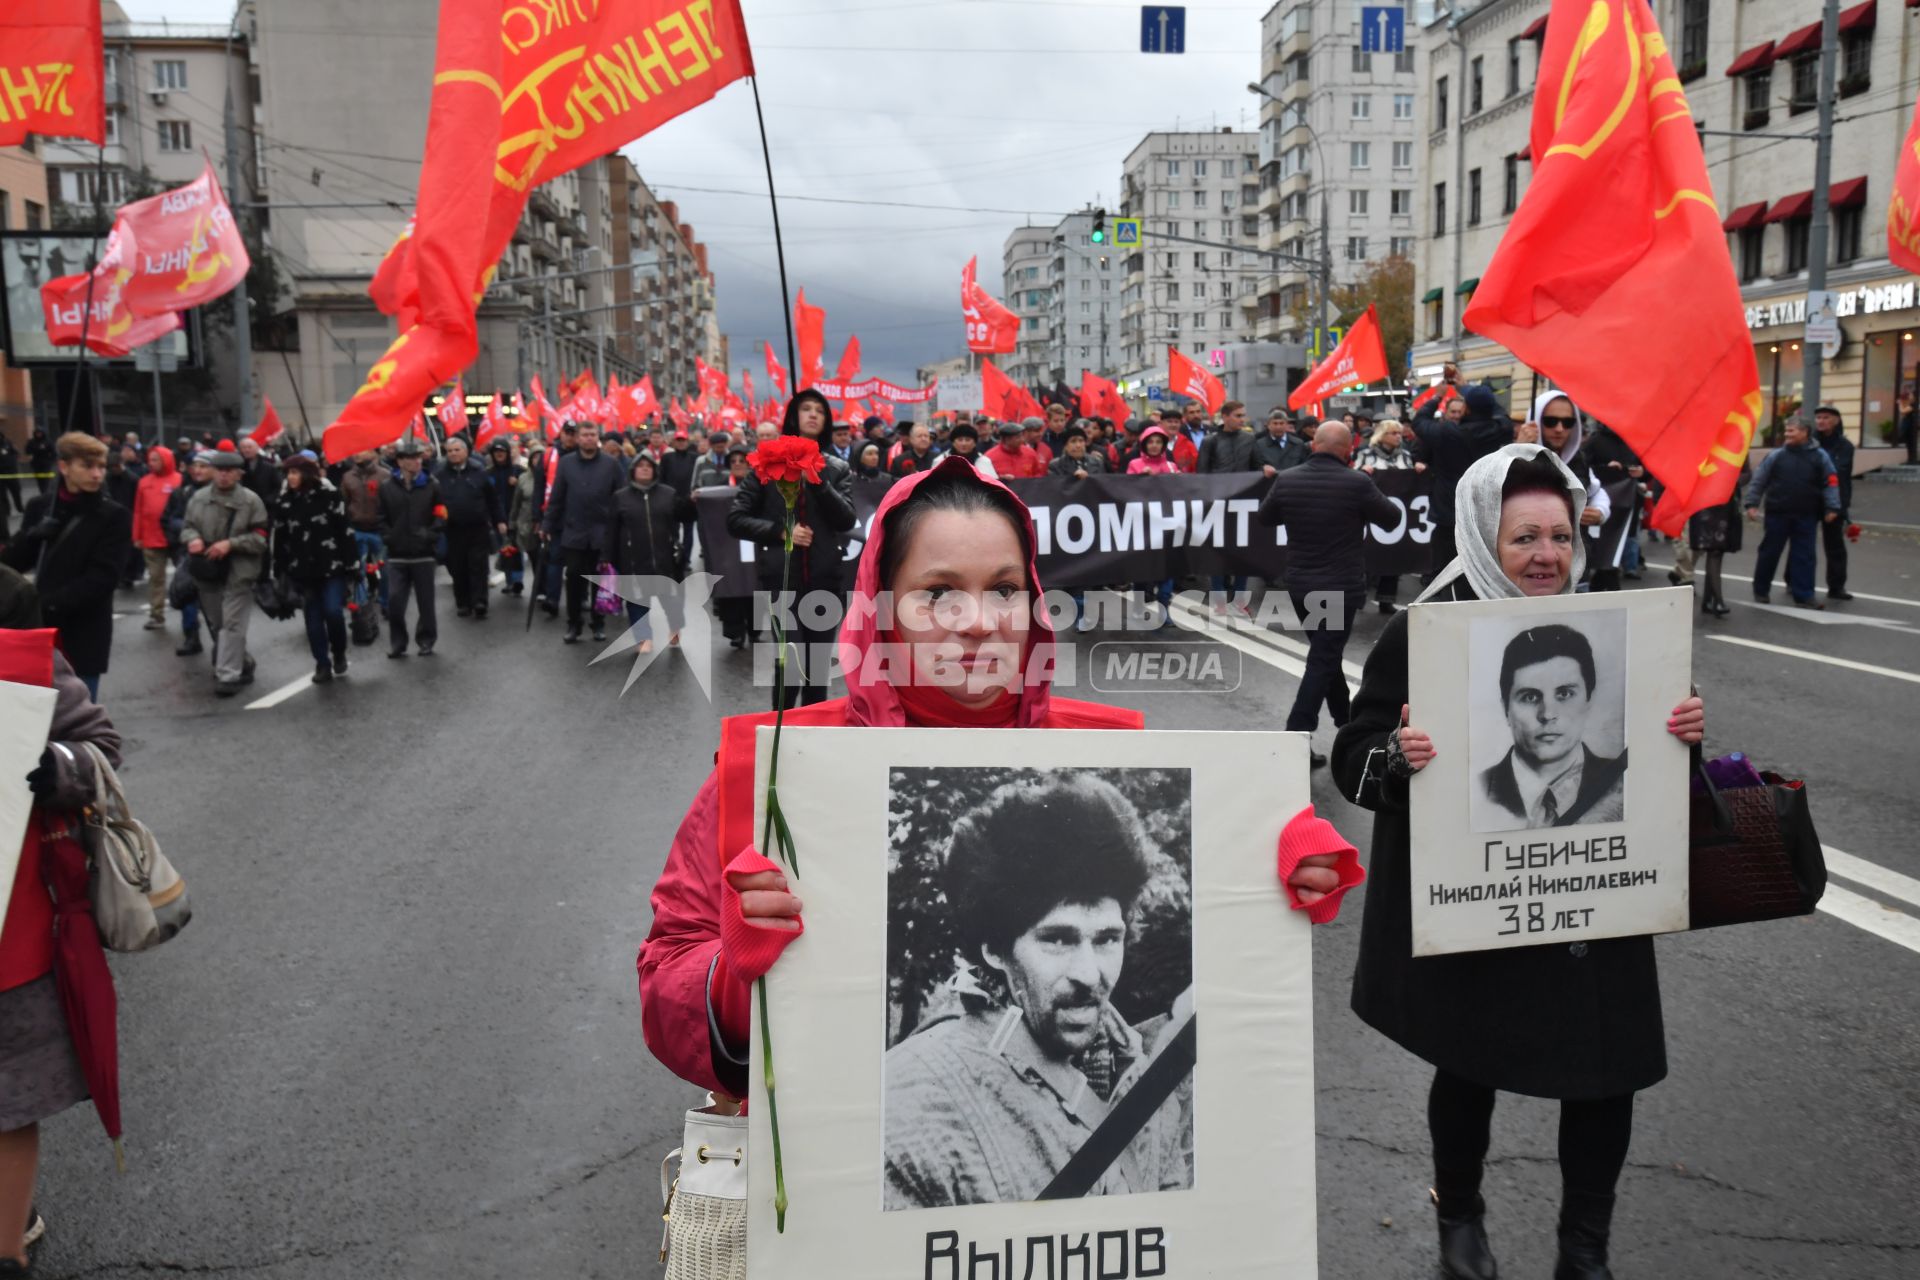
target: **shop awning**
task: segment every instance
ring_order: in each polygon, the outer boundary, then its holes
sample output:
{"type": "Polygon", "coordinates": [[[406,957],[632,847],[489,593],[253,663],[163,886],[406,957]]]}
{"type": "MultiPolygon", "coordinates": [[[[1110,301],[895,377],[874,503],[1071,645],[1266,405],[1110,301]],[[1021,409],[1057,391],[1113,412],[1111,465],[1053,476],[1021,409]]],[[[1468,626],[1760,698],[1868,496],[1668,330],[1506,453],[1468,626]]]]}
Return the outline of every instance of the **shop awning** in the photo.
{"type": "Polygon", "coordinates": [[[1422,296],[1421,301],[1422,305],[1438,302],[1443,298],[1445,288],[1437,286],[1430,289],[1422,296]]]}
{"type": "Polygon", "coordinates": [[[1770,68],[1775,59],[1775,43],[1769,40],[1742,53],[1727,68],[1725,73],[1726,77],[1735,77],[1770,68]]]}
{"type": "Polygon", "coordinates": [[[1864,207],[1866,200],[1867,177],[1862,176],[1829,185],[1829,205],[1831,209],[1846,209],[1864,207]]]}
{"type": "Polygon", "coordinates": [[[1767,201],[1760,201],[1737,207],[1723,223],[1723,230],[1736,231],[1759,225],[1764,222],[1767,209],[1767,201]]]}
{"type": "Polygon", "coordinates": [[[1813,194],[1811,189],[1787,196],[1774,203],[1765,216],[1765,222],[1769,224],[1808,218],[1810,216],[1813,194]]]}
{"type": "Polygon", "coordinates": [[[1783,61],[1800,54],[1819,49],[1821,41],[1821,23],[1816,22],[1792,32],[1777,43],[1774,52],[1774,59],[1783,61]]]}
{"type": "Polygon", "coordinates": [[[1838,33],[1844,35],[1871,31],[1875,29],[1877,0],[1863,0],[1863,2],[1838,14],[1837,27],[1838,33]]]}
{"type": "Polygon", "coordinates": [[[1521,39],[1543,39],[1549,15],[1542,15],[1530,24],[1522,33],[1521,39]]]}
{"type": "Polygon", "coordinates": [[[1470,295],[1480,282],[1480,277],[1473,277],[1460,283],[1455,292],[1459,295],[1470,295]]]}

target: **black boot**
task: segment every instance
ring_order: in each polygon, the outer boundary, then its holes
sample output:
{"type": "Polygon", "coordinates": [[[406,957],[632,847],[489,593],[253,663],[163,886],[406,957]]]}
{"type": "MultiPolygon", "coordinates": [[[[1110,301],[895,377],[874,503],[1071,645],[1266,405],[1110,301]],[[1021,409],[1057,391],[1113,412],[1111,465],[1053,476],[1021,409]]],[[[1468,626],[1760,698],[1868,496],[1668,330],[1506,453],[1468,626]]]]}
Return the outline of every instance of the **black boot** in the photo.
{"type": "Polygon", "coordinates": [[[1565,1193],[1558,1228],[1559,1254],[1553,1280],[1613,1280],[1607,1263],[1610,1226],[1615,1200],[1614,1196],[1569,1191],[1565,1193]]]}
{"type": "Polygon", "coordinates": [[[1432,1193],[1437,1212],[1441,1275],[1448,1280],[1497,1280],[1499,1266],[1491,1253],[1485,1228],[1485,1205],[1481,1197],[1475,1196],[1465,1212],[1453,1217],[1442,1210],[1437,1193],[1432,1193]]]}

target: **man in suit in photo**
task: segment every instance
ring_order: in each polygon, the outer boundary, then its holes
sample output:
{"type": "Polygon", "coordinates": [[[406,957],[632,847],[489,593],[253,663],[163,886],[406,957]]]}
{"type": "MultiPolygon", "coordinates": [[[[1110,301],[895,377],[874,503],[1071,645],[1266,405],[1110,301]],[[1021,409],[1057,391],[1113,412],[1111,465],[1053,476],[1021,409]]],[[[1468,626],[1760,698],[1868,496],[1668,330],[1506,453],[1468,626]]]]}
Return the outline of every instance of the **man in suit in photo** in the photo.
{"type": "Polygon", "coordinates": [[[1622,820],[1624,813],[1625,750],[1615,757],[1600,756],[1583,739],[1592,708],[1596,674],[1591,642],[1573,627],[1557,624],[1528,628],[1509,641],[1500,666],[1500,697],[1514,745],[1500,761],[1480,774],[1477,830],[1533,829],[1622,820]]]}

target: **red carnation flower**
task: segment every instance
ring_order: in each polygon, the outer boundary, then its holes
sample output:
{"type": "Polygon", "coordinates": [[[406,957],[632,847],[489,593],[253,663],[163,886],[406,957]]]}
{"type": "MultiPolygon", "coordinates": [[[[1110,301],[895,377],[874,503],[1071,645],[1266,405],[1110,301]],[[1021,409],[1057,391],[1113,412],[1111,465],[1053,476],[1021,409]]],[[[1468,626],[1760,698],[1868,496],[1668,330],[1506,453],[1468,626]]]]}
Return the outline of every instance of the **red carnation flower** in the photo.
{"type": "Polygon", "coordinates": [[[825,459],[814,440],[800,435],[783,435],[761,443],[749,459],[756,476],[764,483],[781,483],[818,482],[824,470],[825,459]]]}

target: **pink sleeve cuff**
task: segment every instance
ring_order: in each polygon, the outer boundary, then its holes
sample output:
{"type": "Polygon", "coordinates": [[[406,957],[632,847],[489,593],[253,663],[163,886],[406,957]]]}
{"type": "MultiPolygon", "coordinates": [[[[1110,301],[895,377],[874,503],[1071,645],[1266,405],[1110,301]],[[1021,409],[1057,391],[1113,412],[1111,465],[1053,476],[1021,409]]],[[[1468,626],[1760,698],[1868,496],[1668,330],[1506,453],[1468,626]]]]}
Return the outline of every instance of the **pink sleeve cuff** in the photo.
{"type": "Polygon", "coordinates": [[[1278,877],[1293,909],[1305,911],[1313,924],[1325,924],[1337,917],[1345,892],[1365,881],[1365,872],[1359,862],[1356,849],[1326,820],[1316,816],[1310,804],[1294,816],[1283,829],[1278,843],[1277,866],[1278,877]],[[1334,869],[1339,877],[1339,885],[1311,905],[1303,903],[1289,881],[1304,858],[1329,854],[1338,856],[1334,869]]]}
{"type": "Polygon", "coordinates": [[[741,851],[723,870],[720,927],[722,950],[728,969],[740,983],[749,984],[765,975],[787,946],[804,932],[804,922],[795,930],[789,931],[748,923],[742,912],[739,893],[734,886],[733,877],[783,869],[750,847],[741,851]]]}

